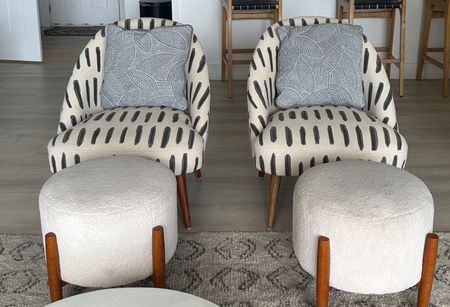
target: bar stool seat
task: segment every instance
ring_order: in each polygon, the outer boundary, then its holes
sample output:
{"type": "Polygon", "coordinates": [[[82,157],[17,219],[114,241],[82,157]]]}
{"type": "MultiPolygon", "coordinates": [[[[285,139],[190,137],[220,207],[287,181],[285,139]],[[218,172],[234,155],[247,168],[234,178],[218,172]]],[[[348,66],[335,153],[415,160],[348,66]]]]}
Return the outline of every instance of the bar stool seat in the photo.
{"type": "Polygon", "coordinates": [[[402,0],[355,0],[355,9],[358,10],[379,10],[392,9],[396,9],[401,8],[402,2],[402,0]]]}
{"type": "MultiPolygon", "coordinates": [[[[252,10],[273,10],[277,9],[278,4],[278,0],[233,0],[232,3],[232,9],[240,11],[241,10],[245,11],[252,10]]],[[[227,2],[228,1],[224,0],[223,2],[227,2]]]]}

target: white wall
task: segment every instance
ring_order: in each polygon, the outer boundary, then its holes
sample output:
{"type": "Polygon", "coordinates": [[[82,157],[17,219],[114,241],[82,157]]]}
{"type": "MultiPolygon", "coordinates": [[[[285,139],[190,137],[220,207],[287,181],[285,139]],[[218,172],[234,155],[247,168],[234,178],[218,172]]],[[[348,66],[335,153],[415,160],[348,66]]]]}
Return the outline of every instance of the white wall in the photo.
{"type": "MultiPolygon", "coordinates": [[[[211,79],[220,79],[221,17],[221,0],[173,0],[173,18],[178,21],[192,25],[205,50],[210,68],[211,79]]],[[[408,1],[407,16],[406,57],[405,73],[407,78],[415,78],[416,71],[418,50],[422,21],[423,1],[408,1]]],[[[284,0],[283,17],[287,18],[299,16],[321,16],[334,17],[336,10],[336,0],[284,0]]],[[[238,48],[255,47],[261,34],[269,25],[269,21],[234,21],[233,26],[234,46],[238,48]]],[[[376,45],[381,45],[385,43],[387,25],[385,21],[377,20],[357,20],[356,23],[362,25],[369,39],[376,45]]],[[[438,46],[443,44],[443,22],[438,20],[433,23],[430,39],[431,45],[438,46]]],[[[442,73],[440,69],[428,64],[425,69],[425,77],[434,78],[441,78],[442,73]]],[[[236,66],[235,77],[244,80],[248,74],[248,67],[242,66],[236,66]]],[[[397,69],[393,69],[393,77],[397,77],[397,69]]],[[[398,47],[398,34],[395,41],[398,47]]]]}

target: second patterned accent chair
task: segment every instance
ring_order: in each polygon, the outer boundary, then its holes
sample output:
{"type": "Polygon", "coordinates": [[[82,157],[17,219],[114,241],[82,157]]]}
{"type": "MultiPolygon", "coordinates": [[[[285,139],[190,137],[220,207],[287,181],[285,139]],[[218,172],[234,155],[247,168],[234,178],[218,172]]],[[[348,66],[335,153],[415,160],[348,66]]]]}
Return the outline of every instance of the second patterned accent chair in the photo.
{"type": "Polygon", "coordinates": [[[364,37],[362,56],[362,75],[365,106],[363,110],[342,106],[323,106],[297,107],[289,109],[279,109],[276,104],[277,55],[280,47],[280,41],[275,29],[281,25],[302,26],[320,23],[335,23],[339,20],[319,17],[289,19],[272,25],[261,37],[250,66],[250,75],[248,81],[248,91],[249,129],[254,162],[261,175],[270,174],[269,208],[268,227],[273,229],[275,218],[281,176],[299,176],[307,169],[319,164],[343,160],[369,160],[388,164],[401,168],[405,168],[408,146],[403,136],[399,133],[393,95],[390,83],[379,56],[370,42],[364,37]]]}
{"type": "MultiPolygon", "coordinates": [[[[100,101],[104,72],[106,37],[105,31],[101,29],[85,47],[78,59],[68,83],[61,111],[58,133],[48,144],[48,151],[51,171],[55,173],[65,168],[87,160],[116,155],[136,155],[160,162],[172,170],[176,176],[179,195],[185,227],[190,228],[191,222],[185,175],[194,172],[200,176],[208,134],[210,103],[210,85],[206,58],[200,43],[194,33],[191,43],[191,48],[185,68],[185,74],[187,82],[186,96],[188,101],[188,111],[182,111],[166,107],[118,107],[106,110],[102,108],[100,101]]],[[[117,23],[122,28],[147,30],[157,27],[177,25],[177,23],[169,20],[148,18],[122,20],[117,23]]]]}

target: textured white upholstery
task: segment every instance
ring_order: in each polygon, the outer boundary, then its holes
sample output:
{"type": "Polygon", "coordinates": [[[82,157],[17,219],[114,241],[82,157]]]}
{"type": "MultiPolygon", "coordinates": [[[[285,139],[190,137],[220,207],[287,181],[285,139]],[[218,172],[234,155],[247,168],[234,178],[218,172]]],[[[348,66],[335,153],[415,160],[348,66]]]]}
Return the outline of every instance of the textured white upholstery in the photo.
{"type": "Polygon", "coordinates": [[[295,253],[302,267],[311,275],[316,276],[318,237],[323,236],[330,238],[330,286],[345,291],[368,294],[382,294],[402,291],[416,284],[420,280],[424,245],[426,234],[432,231],[434,210],[432,196],[422,181],[406,171],[380,163],[361,161],[343,161],[322,165],[308,170],[299,179],[295,188],[293,216],[293,239],[295,253]]]}
{"type": "Polygon", "coordinates": [[[54,175],[44,184],[39,197],[42,233],[54,232],[57,237],[62,279],[69,283],[87,287],[108,287],[122,285],[143,279],[152,274],[152,227],[163,225],[165,237],[166,263],[173,256],[177,243],[177,216],[176,183],[173,173],[161,164],[141,157],[122,156],[91,160],[63,170],[54,175]]]}

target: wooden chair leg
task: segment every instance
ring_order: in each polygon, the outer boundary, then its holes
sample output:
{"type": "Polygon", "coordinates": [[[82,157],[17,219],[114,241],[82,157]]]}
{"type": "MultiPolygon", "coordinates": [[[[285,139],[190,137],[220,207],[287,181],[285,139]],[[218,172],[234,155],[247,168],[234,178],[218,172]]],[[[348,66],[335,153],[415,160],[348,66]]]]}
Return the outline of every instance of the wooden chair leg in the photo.
{"type": "Polygon", "coordinates": [[[233,94],[233,57],[232,26],[232,13],[230,12],[228,13],[227,24],[227,32],[228,36],[227,51],[227,57],[228,89],[228,94],[229,98],[232,98],[233,94]]]}
{"type": "Polygon", "coordinates": [[[224,81],[225,81],[226,77],[226,67],[227,69],[225,62],[226,53],[225,51],[227,47],[226,44],[227,40],[226,39],[226,24],[227,20],[225,8],[223,8],[222,11],[222,48],[221,67],[222,67],[221,74],[221,80],[224,81]]]}
{"type": "Polygon", "coordinates": [[[329,286],[330,270],[330,243],[328,238],[320,235],[318,242],[317,264],[316,281],[316,307],[327,307],[328,305],[329,292],[330,288],[329,286]]]}
{"type": "Polygon", "coordinates": [[[165,251],[164,234],[164,230],[162,226],[155,226],[152,231],[152,255],[153,275],[153,279],[154,287],[159,288],[166,288],[166,283],[165,260],[165,251]]]}
{"type": "Polygon", "coordinates": [[[418,302],[417,307],[427,307],[429,304],[432,289],[432,285],[435,271],[436,261],[438,249],[438,236],[433,233],[429,233],[426,237],[424,252],[423,261],[422,274],[421,279],[419,285],[418,302]]]}
{"type": "Polygon", "coordinates": [[[58,248],[56,235],[53,233],[47,233],[45,236],[45,249],[47,266],[48,278],[48,282],[50,293],[51,303],[62,299],[63,297],[62,290],[63,282],[61,278],[60,268],[60,264],[58,248]]]}
{"type": "Polygon", "coordinates": [[[279,190],[281,178],[280,176],[273,175],[272,174],[270,178],[269,195],[269,203],[268,222],[267,226],[269,229],[273,229],[274,225],[278,201],[279,190]]]}
{"type": "Polygon", "coordinates": [[[202,177],[202,174],[200,169],[199,169],[195,171],[195,177],[199,179],[203,178],[202,177]]]}
{"type": "Polygon", "coordinates": [[[428,44],[430,28],[432,19],[432,8],[431,6],[427,4],[425,10],[425,19],[423,25],[422,35],[419,53],[417,70],[416,75],[416,79],[420,81],[421,80],[422,80],[424,65],[425,60],[424,58],[426,54],[426,49],[428,48],[428,44]]]}
{"type": "Polygon", "coordinates": [[[400,30],[400,50],[399,55],[400,59],[399,70],[399,96],[403,98],[404,92],[404,73],[405,67],[404,69],[405,63],[405,48],[406,26],[406,1],[403,1],[402,8],[400,12],[400,23],[401,21],[400,30]]]}
{"type": "Polygon", "coordinates": [[[182,211],[183,219],[185,227],[185,228],[189,229],[192,227],[190,213],[188,196],[186,180],[186,176],[184,175],[178,175],[176,177],[178,194],[182,211]]]}
{"type": "MultiPolygon", "coordinates": [[[[388,36],[389,34],[388,41],[388,56],[394,55],[393,54],[393,49],[395,33],[396,14],[396,10],[392,10],[391,13],[390,23],[389,27],[389,31],[388,36]]],[[[390,63],[386,63],[386,68],[385,68],[387,76],[390,78],[391,76],[391,70],[392,64],[390,63]]]]}
{"type": "Polygon", "coordinates": [[[444,42],[444,47],[443,68],[443,96],[446,97],[449,95],[449,76],[450,70],[449,66],[450,62],[450,6],[449,4],[446,5],[449,6],[449,7],[445,13],[444,11],[445,17],[445,26],[444,33],[445,37],[444,42]]]}

